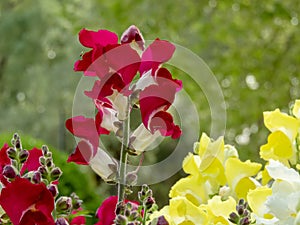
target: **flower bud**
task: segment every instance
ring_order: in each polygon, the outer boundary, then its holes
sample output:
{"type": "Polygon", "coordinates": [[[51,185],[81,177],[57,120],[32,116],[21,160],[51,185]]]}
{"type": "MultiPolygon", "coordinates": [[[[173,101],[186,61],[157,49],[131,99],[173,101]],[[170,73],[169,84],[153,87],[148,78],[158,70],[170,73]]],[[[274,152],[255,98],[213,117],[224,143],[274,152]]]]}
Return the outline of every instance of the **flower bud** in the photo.
{"type": "Polygon", "coordinates": [[[45,156],[49,151],[48,147],[45,145],[43,145],[42,148],[43,155],[45,156]]]}
{"type": "Polygon", "coordinates": [[[16,169],[12,166],[10,165],[6,165],[3,170],[2,174],[7,178],[12,179],[14,179],[17,175],[16,169]]]}
{"type": "Polygon", "coordinates": [[[169,225],[168,221],[166,220],[164,216],[160,216],[157,221],[157,225],[169,225]]]}
{"type": "Polygon", "coordinates": [[[50,175],[52,180],[54,181],[59,179],[62,174],[62,170],[61,172],[60,168],[56,167],[52,169],[50,175]]]}
{"type": "Polygon", "coordinates": [[[128,185],[135,185],[137,182],[137,178],[138,180],[137,174],[134,172],[130,172],[132,173],[128,173],[126,176],[126,181],[128,185]]]}
{"type": "Polygon", "coordinates": [[[241,219],[240,222],[241,225],[249,225],[250,223],[250,221],[248,217],[245,217],[241,219]]]}
{"type": "Polygon", "coordinates": [[[77,209],[81,207],[83,201],[76,195],[77,194],[73,192],[71,195],[72,201],[73,209],[77,209]]]}
{"type": "Polygon", "coordinates": [[[41,182],[41,177],[42,177],[40,172],[38,171],[34,172],[34,173],[32,177],[32,182],[36,184],[42,183],[41,182]]]}
{"type": "Polygon", "coordinates": [[[61,212],[67,211],[71,209],[72,205],[72,199],[69,197],[63,196],[59,198],[56,202],[56,211],[61,212]]]}
{"type": "Polygon", "coordinates": [[[235,224],[237,224],[239,220],[239,216],[234,212],[232,212],[229,216],[229,221],[235,224]]]}
{"type": "Polygon", "coordinates": [[[46,166],[40,166],[38,169],[39,173],[40,172],[42,176],[42,178],[47,179],[47,177],[48,173],[46,168],[44,167],[46,166]]]}
{"type": "Polygon", "coordinates": [[[27,159],[29,155],[29,152],[26,150],[22,149],[19,154],[19,157],[20,163],[24,163],[27,159]]]}
{"type": "Polygon", "coordinates": [[[152,197],[148,197],[146,203],[145,202],[146,208],[146,209],[150,209],[153,205],[154,203],[155,205],[155,199],[152,197]]]}
{"type": "Polygon", "coordinates": [[[50,184],[48,187],[48,189],[51,193],[53,197],[56,197],[58,194],[59,193],[58,190],[57,186],[53,184],[50,184]]]}
{"type": "Polygon", "coordinates": [[[10,148],[7,150],[7,154],[9,158],[14,160],[15,158],[16,160],[17,154],[17,153],[15,149],[14,148],[10,148]]]}
{"type": "Polygon", "coordinates": [[[140,31],[135,25],[131,25],[122,35],[121,38],[121,42],[122,44],[126,43],[130,43],[134,41],[136,42],[141,50],[144,50],[145,46],[145,42],[143,37],[140,31]]]}
{"type": "Polygon", "coordinates": [[[62,218],[58,218],[55,223],[55,225],[69,225],[68,221],[64,218],[60,217],[62,218]]]}
{"type": "Polygon", "coordinates": [[[115,220],[115,224],[120,225],[127,225],[127,219],[124,215],[120,215],[120,214],[116,216],[115,220]]]}
{"type": "Polygon", "coordinates": [[[52,158],[46,158],[45,163],[45,164],[48,168],[52,166],[53,164],[53,162],[52,158]]]}

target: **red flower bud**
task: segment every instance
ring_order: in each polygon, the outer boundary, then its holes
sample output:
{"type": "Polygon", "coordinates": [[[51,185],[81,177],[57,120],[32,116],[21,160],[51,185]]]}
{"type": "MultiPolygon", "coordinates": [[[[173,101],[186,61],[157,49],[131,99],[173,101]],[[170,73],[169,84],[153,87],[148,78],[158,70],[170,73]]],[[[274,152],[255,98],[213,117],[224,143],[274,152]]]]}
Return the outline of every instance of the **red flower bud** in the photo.
{"type": "Polygon", "coordinates": [[[6,178],[13,179],[17,176],[16,170],[13,166],[9,165],[6,165],[3,170],[3,174],[6,178]]]}

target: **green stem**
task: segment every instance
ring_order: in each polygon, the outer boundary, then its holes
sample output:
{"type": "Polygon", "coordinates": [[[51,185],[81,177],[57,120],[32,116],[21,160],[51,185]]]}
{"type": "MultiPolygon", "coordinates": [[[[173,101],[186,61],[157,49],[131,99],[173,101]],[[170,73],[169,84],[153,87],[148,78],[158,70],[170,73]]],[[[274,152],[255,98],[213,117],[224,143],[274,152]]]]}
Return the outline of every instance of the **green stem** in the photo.
{"type": "Polygon", "coordinates": [[[130,115],[129,117],[130,102],[128,98],[128,103],[127,103],[125,120],[123,122],[123,134],[121,150],[120,155],[120,164],[118,173],[119,177],[118,188],[118,202],[123,201],[125,197],[126,179],[126,167],[128,155],[127,149],[128,149],[129,142],[130,128],[130,115]]]}

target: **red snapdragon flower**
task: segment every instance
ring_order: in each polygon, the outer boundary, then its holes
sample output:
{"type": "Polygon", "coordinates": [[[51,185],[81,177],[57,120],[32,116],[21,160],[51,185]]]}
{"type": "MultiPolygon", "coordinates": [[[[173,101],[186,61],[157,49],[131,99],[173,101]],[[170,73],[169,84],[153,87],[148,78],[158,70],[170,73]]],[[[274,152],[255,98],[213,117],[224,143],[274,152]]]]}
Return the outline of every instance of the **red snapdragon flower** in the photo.
{"type": "Polygon", "coordinates": [[[34,184],[24,178],[17,177],[15,180],[7,184],[2,190],[0,196],[0,204],[7,214],[14,225],[30,225],[34,224],[39,225],[54,225],[54,221],[51,214],[54,208],[54,200],[52,195],[44,183],[34,184]]]}
{"type": "MultiPolygon", "coordinates": [[[[110,196],[103,201],[101,205],[98,209],[96,213],[96,215],[99,219],[99,222],[94,225],[112,225],[116,216],[115,210],[118,202],[118,197],[116,196],[110,196]]],[[[125,203],[130,202],[132,203],[134,207],[138,208],[138,203],[133,201],[125,200],[125,203]]]]}

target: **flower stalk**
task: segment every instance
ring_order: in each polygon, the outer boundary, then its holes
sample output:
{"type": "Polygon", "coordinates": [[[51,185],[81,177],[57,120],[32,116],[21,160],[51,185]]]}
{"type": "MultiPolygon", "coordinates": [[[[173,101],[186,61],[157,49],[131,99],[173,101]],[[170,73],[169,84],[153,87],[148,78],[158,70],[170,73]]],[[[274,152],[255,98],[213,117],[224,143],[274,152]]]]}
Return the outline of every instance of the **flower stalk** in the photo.
{"type": "Polygon", "coordinates": [[[125,121],[124,119],[122,123],[123,131],[122,144],[120,154],[120,165],[118,171],[119,182],[118,183],[118,202],[122,202],[125,198],[126,180],[126,168],[128,156],[128,147],[129,143],[130,127],[130,116],[129,112],[130,108],[130,102],[128,99],[125,114],[125,121]]]}

